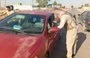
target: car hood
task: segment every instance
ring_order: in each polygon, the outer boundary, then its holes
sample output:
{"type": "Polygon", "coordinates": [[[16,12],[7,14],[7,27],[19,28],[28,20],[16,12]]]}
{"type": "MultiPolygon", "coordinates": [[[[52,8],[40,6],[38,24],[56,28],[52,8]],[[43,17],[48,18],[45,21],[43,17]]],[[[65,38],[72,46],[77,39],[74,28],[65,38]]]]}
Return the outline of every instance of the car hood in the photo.
{"type": "Polygon", "coordinates": [[[31,36],[27,35],[29,36],[25,35],[21,35],[11,34],[4,33],[0,33],[0,58],[25,58],[29,57],[30,53],[29,49],[30,51],[30,47],[31,48],[34,46],[37,40],[36,38],[39,36],[31,36]]]}

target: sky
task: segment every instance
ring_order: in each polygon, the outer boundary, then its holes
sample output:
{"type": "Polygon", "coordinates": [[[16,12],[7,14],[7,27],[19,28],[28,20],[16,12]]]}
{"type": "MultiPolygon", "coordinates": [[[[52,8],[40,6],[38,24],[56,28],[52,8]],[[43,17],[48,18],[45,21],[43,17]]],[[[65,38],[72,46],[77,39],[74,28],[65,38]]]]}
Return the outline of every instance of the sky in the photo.
{"type": "MultiPolygon", "coordinates": [[[[74,7],[78,7],[83,4],[89,3],[90,5],[90,0],[56,0],[58,4],[59,3],[66,6],[67,7],[71,7],[69,6],[74,5],[74,7]]],[[[6,0],[6,4],[8,5],[15,4],[21,3],[20,2],[26,5],[31,5],[36,3],[35,0],[6,0]]],[[[48,3],[53,3],[55,0],[54,0],[52,0],[48,3]]],[[[4,0],[2,0],[3,2],[4,4],[4,0]]]]}
{"type": "MultiPolygon", "coordinates": [[[[57,3],[61,3],[61,4],[66,6],[67,7],[71,7],[69,6],[74,5],[74,7],[78,7],[82,5],[83,4],[89,3],[90,5],[90,0],[56,0],[57,2],[57,3]]],[[[53,0],[49,3],[53,3],[51,2],[56,1],[54,0],[53,0]]]]}

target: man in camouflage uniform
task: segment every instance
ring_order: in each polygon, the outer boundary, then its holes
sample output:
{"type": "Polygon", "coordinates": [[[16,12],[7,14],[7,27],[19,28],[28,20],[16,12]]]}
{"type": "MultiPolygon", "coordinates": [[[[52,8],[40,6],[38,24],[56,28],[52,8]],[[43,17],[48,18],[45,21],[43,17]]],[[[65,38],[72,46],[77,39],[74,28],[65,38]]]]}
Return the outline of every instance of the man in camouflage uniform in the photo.
{"type": "MultiPolygon", "coordinates": [[[[54,13],[57,15],[54,17],[59,17],[60,21],[59,25],[57,27],[58,29],[62,29],[64,26],[67,30],[66,37],[66,44],[67,48],[66,46],[67,50],[67,58],[72,58],[73,53],[72,50],[77,36],[77,26],[75,20],[70,14],[65,12],[66,11],[60,10],[54,10],[54,13]]],[[[76,50],[76,47],[75,48],[76,50]]],[[[75,53],[75,50],[74,51],[75,53]]]]}

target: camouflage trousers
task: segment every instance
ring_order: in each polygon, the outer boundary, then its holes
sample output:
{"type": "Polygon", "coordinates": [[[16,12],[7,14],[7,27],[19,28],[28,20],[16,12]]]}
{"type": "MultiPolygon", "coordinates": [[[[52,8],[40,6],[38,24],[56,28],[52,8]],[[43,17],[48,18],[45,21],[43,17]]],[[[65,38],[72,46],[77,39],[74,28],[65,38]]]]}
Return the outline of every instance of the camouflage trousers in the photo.
{"type": "Polygon", "coordinates": [[[72,58],[72,54],[74,53],[75,55],[76,49],[76,44],[77,34],[77,30],[78,29],[74,28],[71,30],[67,30],[66,38],[66,42],[67,54],[67,58],[72,58]],[[74,46],[74,50],[73,48],[74,46]]]}

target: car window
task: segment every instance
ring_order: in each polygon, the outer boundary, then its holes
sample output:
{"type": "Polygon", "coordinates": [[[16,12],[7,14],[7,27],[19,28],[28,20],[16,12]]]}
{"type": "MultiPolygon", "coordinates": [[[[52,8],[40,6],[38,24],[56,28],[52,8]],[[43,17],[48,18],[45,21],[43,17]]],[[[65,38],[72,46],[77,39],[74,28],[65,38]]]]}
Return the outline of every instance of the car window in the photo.
{"type": "Polygon", "coordinates": [[[21,20],[22,22],[25,18],[25,16],[23,15],[16,15],[13,17],[9,19],[11,20],[9,20],[4,24],[8,24],[12,23],[12,24],[16,23],[18,25],[22,23],[21,20]]]}
{"type": "Polygon", "coordinates": [[[89,18],[88,15],[88,11],[86,11],[82,13],[80,17],[80,19],[83,23],[85,21],[89,18]]]}
{"type": "Polygon", "coordinates": [[[27,33],[42,33],[44,27],[44,23],[45,17],[41,15],[37,15],[27,14],[16,14],[14,15],[8,19],[7,17],[6,20],[0,23],[0,27],[7,27],[14,30],[23,31],[27,33]]]}
{"type": "Polygon", "coordinates": [[[86,20],[90,14],[89,15],[88,11],[86,11],[81,14],[81,19],[82,19],[86,20]]]}
{"type": "Polygon", "coordinates": [[[87,16],[86,21],[90,21],[90,10],[87,14],[87,16]]]}
{"type": "Polygon", "coordinates": [[[81,14],[81,19],[83,19],[85,21],[90,21],[90,11],[86,11],[81,14]]]}

